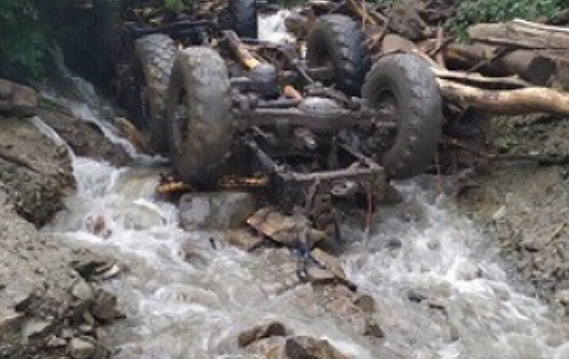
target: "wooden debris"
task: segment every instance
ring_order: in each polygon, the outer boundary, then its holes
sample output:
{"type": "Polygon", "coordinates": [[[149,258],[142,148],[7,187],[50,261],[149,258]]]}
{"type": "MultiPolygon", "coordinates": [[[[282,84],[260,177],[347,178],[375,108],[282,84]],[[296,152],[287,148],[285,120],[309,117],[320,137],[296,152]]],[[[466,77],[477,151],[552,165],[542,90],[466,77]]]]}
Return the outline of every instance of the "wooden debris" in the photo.
{"type": "Polygon", "coordinates": [[[474,87],[443,79],[437,79],[444,97],[453,101],[465,103],[471,106],[481,108],[496,114],[511,115],[521,115],[533,113],[550,113],[565,116],[569,116],[569,94],[552,89],[540,87],[536,87],[508,90],[487,90],[474,87]]]}
{"type": "Polygon", "coordinates": [[[471,39],[480,42],[527,49],[560,49],[569,50],[569,29],[561,27],[540,24],[519,19],[516,19],[506,23],[486,24],[479,24],[469,27],[468,32],[471,39]]]}

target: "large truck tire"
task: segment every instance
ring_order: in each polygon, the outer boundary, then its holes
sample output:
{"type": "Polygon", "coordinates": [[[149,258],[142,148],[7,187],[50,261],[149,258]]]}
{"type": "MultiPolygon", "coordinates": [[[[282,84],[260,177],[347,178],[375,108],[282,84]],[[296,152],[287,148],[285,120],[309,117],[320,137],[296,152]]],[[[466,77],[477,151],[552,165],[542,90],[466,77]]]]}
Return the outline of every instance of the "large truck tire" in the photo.
{"type": "Polygon", "coordinates": [[[383,132],[380,125],[375,135],[375,143],[383,143],[382,150],[374,154],[390,178],[399,179],[409,178],[425,171],[426,167],[433,162],[438,146],[443,122],[442,103],[438,84],[429,66],[422,58],[408,54],[397,54],[385,57],[379,60],[368,74],[364,85],[362,89],[363,97],[368,100],[370,105],[384,115],[388,114],[388,122],[394,125],[392,129],[383,132]]]}
{"type": "Polygon", "coordinates": [[[231,153],[236,128],[232,119],[230,89],[228,71],[224,61],[215,50],[203,47],[191,47],[178,52],[175,58],[172,70],[168,92],[168,118],[170,137],[170,155],[174,168],[182,180],[201,189],[210,189],[216,186],[220,177],[226,174],[227,162],[231,153]]]}

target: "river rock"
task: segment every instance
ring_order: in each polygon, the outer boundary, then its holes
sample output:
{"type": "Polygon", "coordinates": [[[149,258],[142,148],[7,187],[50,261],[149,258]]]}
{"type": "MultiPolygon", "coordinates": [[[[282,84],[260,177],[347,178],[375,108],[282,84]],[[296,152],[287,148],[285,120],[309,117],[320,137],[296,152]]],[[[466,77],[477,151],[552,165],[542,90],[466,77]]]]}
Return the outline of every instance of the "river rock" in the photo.
{"type": "Polygon", "coordinates": [[[373,313],[375,310],[375,302],[374,298],[367,294],[361,294],[357,296],[353,303],[365,312],[369,313],[373,313]]]}
{"type": "Polygon", "coordinates": [[[18,213],[36,225],[43,225],[58,211],[63,208],[62,197],[70,193],[74,188],[74,177],[73,177],[70,157],[65,147],[57,144],[45,135],[28,119],[5,118],[0,121],[0,185],[8,194],[18,213]]]}
{"type": "Polygon", "coordinates": [[[35,90],[27,86],[17,84],[13,82],[4,79],[0,79],[0,101],[2,102],[2,106],[0,106],[0,112],[18,117],[27,117],[35,115],[38,103],[37,95],[35,90]]]}
{"type": "Polygon", "coordinates": [[[94,354],[96,349],[95,345],[89,340],[81,338],[74,338],[69,341],[68,351],[72,358],[77,359],[87,359],[91,358],[94,354]]]}
{"type": "Polygon", "coordinates": [[[383,331],[372,315],[375,309],[373,299],[369,296],[360,296],[343,285],[316,287],[316,300],[328,311],[338,318],[343,323],[352,329],[356,333],[370,337],[379,338],[383,338],[383,331]],[[367,298],[362,302],[366,302],[364,306],[368,311],[361,308],[358,304],[362,304],[361,298],[367,298]]]}
{"type": "Polygon", "coordinates": [[[30,336],[39,335],[50,327],[53,323],[53,321],[44,319],[35,318],[31,318],[26,321],[27,322],[23,325],[21,334],[23,338],[27,340],[30,336]]]}
{"type": "Polygon", "coordinates": [[[251,251],[259,247],[263,244],[264,240],[261,236],[255,234],[250,231],[242,229],[232,230],[227,233],[227,240],[230,244],[234,245],[239,248],[246,251],[251,251]]]}
{"type": "Polygon", "coordinates": [[[72,149],[76,155],[86,157],[107,161],[116,166],[124,166],[131,162],[131,158],[120,144],[114,143],[109,140],[95,123],[89,122],[74,115],[71,110],[58,103],[44,99],[40,104],[37,111],[37,115],[57,133],[72,149]]]}
{"type": "Polygon", "coordinates": [[[219,230],[236,229],[244,226],[246,220],[255,210],[255,201],[252,195],[248,193],[238,192],[217,192],[213,193],[189,193],[182,196],[179,203],[179,210],[180,224],[184,229],[189,231],[196,230],[219,230]]]}
{"type": "Polygon", "coordinates": [[[78,279],[72,288],[72,295],[76,298],[80,300],[84,300],[85,301],[94,298],[94,292],[92,288],[86,281],[82,279],[78,279]]]}
{"type": "Polygon", "coordinates": [[[263,260],[260,265],[264,268],[260,273],[259,280],[262,284],[264,291],[271,295],[277,295],[282,293],[287,290],[295,287],[301,283],[298,273],[299,267],[298,258],[286,248],[268,248],[261,253],[263,260]]]}
{"type": "Polygon", "coordinates": [[[246,347],[247,351],[252,354],[261,358],[268,359],[287,359],[285,348],[286,338],[282,336],[271,336],[273,337],[263,338],[255,341],[246,347]]]}
{"type": "Polygon", "coordinates": [[[238,339],[238,343],[240,347],[245,347],[253,342],[258,340],[264,338],[275,336],[284,336],[288,333],[284,325],[278,322],[272,322],[267,324],[256,326],[250,329],[246,330],[239,334],[238,339]]]}
{"type": "Polygon", "coordinates": [[[92,310],[92,315],[96,318],[102,321],[111,321],[118,318],[123,317],[123,314],[118,310],[117,305],[117,298],[112,294],[103,290],[104,289],[98,289],[95,294],[94,300],[94,304],[92,310]]]}
{"type": "Polygon", "coordinates": [[[296,213],[292,215],[284,215],[276,209],[272,207],[264,207],[248,218],[247,223],[256,230],[276,242],[289,247],[297,247],[300,238],[303,238],[306,246],[309,249],[313,248],[316,244],[327,239],[327,235],[323,232],[310,227],[308,218],[303,213],[296,213]],[[305,231],[306,237],[301,237],[302,231],[305,231]]]}
{"type": "Polygon", "coordinates": [[[290,359],[348,359],[348,357],[343,354],[329,343],[327,340],[321,340],[305,336],[296,336],[286,340],[285,348],[286,354],[290,359]]]}
{"type": "Polygon", "coordinates": [[[355,288],[355,285],[349,281],[338,258],[318,248],[316,248],[310,252],[316,263],[311,263],[307,268],[308,279],[316,283],[339,282],[345,284],[351,288],[355,288]]]}

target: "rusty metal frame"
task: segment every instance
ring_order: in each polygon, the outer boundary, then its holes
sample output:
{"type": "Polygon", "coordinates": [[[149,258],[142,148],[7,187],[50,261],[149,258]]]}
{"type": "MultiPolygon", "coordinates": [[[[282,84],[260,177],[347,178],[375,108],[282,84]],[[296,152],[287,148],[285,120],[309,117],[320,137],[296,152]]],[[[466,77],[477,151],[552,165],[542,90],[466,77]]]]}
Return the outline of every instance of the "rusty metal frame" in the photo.
{"type": "Polygon", "coordinates": [[[330,193],[335,185],[348,181],[352,181],[363,185],[377,194],[382,192],[386,178],[383,168],[370,158],[362,154],[342,142],[337,145],[353,157],[352,165],[343,168],[305,173],[295,171],[280,165],[274,161],[272,157],[261,148],[253,138],[244,137],[240,140],[253,154],[263,168],[269,179],[267,187],[270,201],[276,204],[285,211],[291,211],[294,207],[310,201],[312,196],[316,193],[330,193]]]}

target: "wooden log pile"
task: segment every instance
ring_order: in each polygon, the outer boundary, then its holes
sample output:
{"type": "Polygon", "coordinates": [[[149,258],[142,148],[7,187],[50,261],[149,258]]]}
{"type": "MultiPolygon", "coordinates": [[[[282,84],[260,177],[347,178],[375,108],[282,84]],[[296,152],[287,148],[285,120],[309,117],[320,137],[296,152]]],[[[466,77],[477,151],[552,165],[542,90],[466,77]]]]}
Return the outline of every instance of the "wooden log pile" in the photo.
{"type": "MultiPolygon", "coordinates": [[[[469,44],[460,43],[439,25],[454,14],[454,9],[447,2],[407,0],[375,3],[355,0],[346,0],[340,8],[334,7],[335,11],[349,14],[360,21],[367,35],[368,45],[376,58],[399,52],[413,53],[429,62],[439,82],[447,107],[462,111],[468,108],[478,108],[494,114],[519,115],[542,113],[569,116],[569,80],[569,26],[569,9],[552,18],[552,24],[542,24],[518,19],[503,23],[476,24],[467,29],[471,40],[469,44]],[[563,79],[564,73],[568,79],[563,79]]],[[[330,3],[322,0],[311,0],[311,13],[321,13],[330,7],[330,3]]]]}

